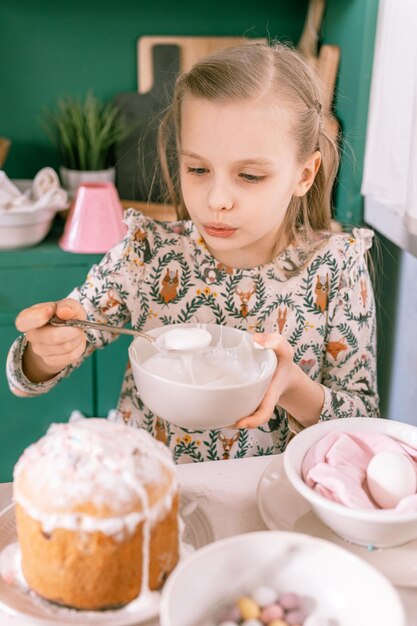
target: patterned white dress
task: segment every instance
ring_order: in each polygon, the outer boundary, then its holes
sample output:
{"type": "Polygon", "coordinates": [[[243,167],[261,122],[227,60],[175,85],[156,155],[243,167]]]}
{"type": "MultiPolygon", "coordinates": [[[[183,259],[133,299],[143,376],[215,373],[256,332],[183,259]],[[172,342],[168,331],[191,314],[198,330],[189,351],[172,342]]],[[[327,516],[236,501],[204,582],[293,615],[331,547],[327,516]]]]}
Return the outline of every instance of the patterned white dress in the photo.
{"type": "MultiPolygon", "coordinates": [[[[269,263],[252,269],[233,269],[220,264],[212,257],[192,222],[157,222],[131,209],[127,214],[128,233],[124,240],[105,255],[99,264],[91,269],[84,284],[69,294],[85,307],[89,319],[121,326],[130,323],[133,328],[147,330],[165,324],[191,322],[213,322],[251,331],[282,333],[294,348],[295,361],[314,380],[324,385],[325,399],[320,419],[378,415],[378,399],[376,379],[376,330],[374,297],[364,254],[371,247],[373,233],[366,229],[355,229],[352,234],[324,235],[314,253],[292,245],[269,263]]],[[[286,413],[277,406],[266,425],[252,430],[232,430],[189,431],[169,424],[148,410],[137,395],[130,367],[127,366],[117,410],[119,418],[132,426],[144,428],[169,446],[177,463],[224,459],[277,453],[284,450],[291,434],[286,413]]],[[[10,387],[23,395],[36,395],[47,392],[76,367],[95,349],[103,347],[116,338],[113,334],[88,331],[88,346],[82,359],[45,383],[35,384],[26,379],[22,370],[22,356],[26,341],[23,336],[17,339],[9,352],[7,370],[10,387]]]]}

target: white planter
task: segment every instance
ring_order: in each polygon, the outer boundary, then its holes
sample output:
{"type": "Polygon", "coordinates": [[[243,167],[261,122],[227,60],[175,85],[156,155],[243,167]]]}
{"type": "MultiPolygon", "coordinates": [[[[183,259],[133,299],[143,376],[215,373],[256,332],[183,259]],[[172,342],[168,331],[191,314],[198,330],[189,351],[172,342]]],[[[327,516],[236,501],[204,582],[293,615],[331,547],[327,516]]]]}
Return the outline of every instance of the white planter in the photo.
{"type": "Polygon", "coordinates": [[[115,182],[115,168],[113,167],[105,170],[89,171],[84,171],[72,170],[65,167],[60,167],[60,175],[63,186],[71,192],[76,192],[80,184],[86,183],[105,182],[115,182]]]}

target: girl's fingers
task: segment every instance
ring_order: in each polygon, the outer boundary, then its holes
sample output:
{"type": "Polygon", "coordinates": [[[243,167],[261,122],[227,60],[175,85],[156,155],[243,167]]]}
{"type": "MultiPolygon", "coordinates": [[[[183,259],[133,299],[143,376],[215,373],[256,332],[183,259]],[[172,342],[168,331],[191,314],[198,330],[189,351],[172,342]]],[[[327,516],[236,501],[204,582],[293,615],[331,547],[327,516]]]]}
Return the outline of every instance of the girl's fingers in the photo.
{"type": "Polygon", "coordinates": [[[84,308],[78,301],[68,298],[57,302],[56,307],[56,314],[59,318],[64,320],[75,319],[79,319],[83,320],[86,319],[86,313],[84,308]]]}
{"type": "Polygon", "coordinates": [[[256,411],[251,417],[246,417],[234,424],[234,428],[241,429],[249,429],[256,428],[263,424],[266,420],[263,414],[259,415],[256,411]]]}
{"type": "MultiPolygon", "coordinates": [[[[56,371],[60,371],[69,364],[74,363],[79,360],[84,352],[85,348],[85,342],[80,342],[80,344],[74,349],[72,351],[65,354],[49,355],[49,356],[42,354],[39,355],[44,363],[49,367],[56,369],[56,371]]],[[[31,350],[36,354],[33,345],[31,350]]]]}
{"type": "Polygon", "coordinates": [[[56,309],[56,303],[52,302],[47,302],[45,303],[39,303],[21,311],[17,317],[15,323],[17,329],[21,332],[25,332],[43,327],[55,313],[56,309]]]}
{"type": "Polygon", "coordinates": [[[283,340],[282,334],[274,333],[254,333],[252,336],[254,341],[260,345],[265,348],[271,348],[275,350],[279,348],[283,340]]]}
{"type": "Polygon", "coordinates": [[[291,346],[287,340],[280,334],[276,333],[257,333],[253,335],[253,340],[257,343],[265,348],[270,348],[274,350],[279,360],[279,361],[283,359],[288,360],[293,360],[293,350],[291,346]]]}
{"type": "Polygon", "coordinates": [[[31,330],[26,332],[26,337],[29,342],[38,344],[42,346],[47,346],[54,345],[59,346],[78,339],[84,336],[84,331],[81,329],[73,327],[56,327],[46,324],[45,326],[31,330]]]}
{"type": "Polygon", "coordinates": [[[85,309],[76,300],[66,299],[56,303],[52,302],[37,304],[21,312],[16,319],[16,328],[25,333],[28,343],[27,354],[30,361],[30,354],[32,354],[50,370],[58,372],[68,365],[79,360],[86,348],[86,335],[82,329],[73,327],[57,327],[48,323],[54,314],[64,320],[75,319],[86,319],[85,309]]]}
{"type": "MultiPolygon", "coordinates": [[[[65,357],[65,355],[70,354],[80,346],[85,344],[85,340],[83,332],[79,329],[75,329],[79,331],[75,337],[70,340],[67,340],[60,343],[42,343],[38,340],[36,343],[32,343],[32,349],[34,353],[44,358],[61,355],[59,356],[65,357]]],[[[27,333],[28,340],[30,341],[30,333],[27,333]]]]}
{"type": "Polygon", "coordinates": [[[86,319],[86,313],[84,307],[77,301],[68,298],[57,302],[49,302],[36,304],[20,312],[15,321],[16,328],[21,332],[26,332],[37,329],[40,329],[46,325],[53,315],[56,315],[62,319],[86,319]]]}
{"type": "Polygon", "coordinates": [[[238,421],[234,426],[239,429],[246,428],[255,428],[269,421],[274,412],[275,404],[275,394],[270,386],[260,405],[251,416],[246,417],[238,421]]]}
{"type": "Polygon", "coordinates": [[[270,348],[274,350],[278,358],[278,363],[270,384],[259,406],[253,414],[238,421],[235,425],[236,428],[256,428],[266,423],[271,417],[282,393],[283,393],[286,387],[289,370],[293,363],[293,349],[286,339],[277,333],[258,333],[253,335],[253,340],[266,348],[270,348]]]}
{"type": "Polygon", "coordinates": [[[62,319],[86,319],[86,313],[84,307],[78,302],[72,299],[68,298],[57,302],[49,302],[36,304],[20,312],[16,319],[15,324],[18,331],[27,333],[29,331],[41,328],[46,325],[51,318],[55,314],[62,319]]]}

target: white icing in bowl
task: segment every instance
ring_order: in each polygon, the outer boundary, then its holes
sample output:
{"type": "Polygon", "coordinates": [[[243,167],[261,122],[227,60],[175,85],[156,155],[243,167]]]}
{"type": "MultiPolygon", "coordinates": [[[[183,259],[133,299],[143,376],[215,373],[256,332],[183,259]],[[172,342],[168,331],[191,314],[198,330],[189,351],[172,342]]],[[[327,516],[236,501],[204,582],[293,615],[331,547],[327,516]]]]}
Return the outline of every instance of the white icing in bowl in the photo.
{"type": "Polygon", "coordinates": [[[162,350],[181,352],[195,352],[200,351],[208,347],[211,342],[212,338],[209,332],[203,328],[187,327],[181,327],[179,328],[173,328],[158,336],[155,343],[158,348],[162,350]]]}
{"type": "MultiPolygon", "coordinates": [[[[133,375],[139,396],[147,408],[160,417],[180,427],[195,430],[226,428],[254,412],[264,397],[276,368],[277,359],[273,349],[256,350],[250,333],[236,328],[214,324],[205,324],[204,329],[210,333],[212,340],[209,346],[200,352],[185,355],[169,353],[163,354],[149,342],[139,337],[133,341],[129,348],[129,355],[133,375]]],[[[201,328],[201,324],[175,324],[152,329],[147,333],[157,337],[174,328],[201,328]]]]}

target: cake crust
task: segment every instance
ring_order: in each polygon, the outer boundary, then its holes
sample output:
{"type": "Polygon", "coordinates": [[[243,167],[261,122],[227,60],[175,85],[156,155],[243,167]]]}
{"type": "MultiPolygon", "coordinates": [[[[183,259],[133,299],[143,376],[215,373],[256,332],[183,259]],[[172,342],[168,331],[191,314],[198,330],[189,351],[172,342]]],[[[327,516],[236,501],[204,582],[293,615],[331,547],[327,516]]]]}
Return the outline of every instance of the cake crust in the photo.
{"type": "MultiPolygon", "coordinates": [[[[85,610],[98,610],[120,607],[135,599],[141,591],[142,583],[143,523],[139,524],[133,535],[121,541],[100,532],[86,533],[75,532],[64,529],[55,529],[50,534],[44,532],[40,523],[26,514],[22,507],[16,505],[16,516],[19,532],[23,574],[31,589],[47,600],[62,605],[85,610]]],[[[166,578],[175,566],[179,557],[179,547],[177,523],[178,505],[178,497],[176,497],[170,512],[151,529],[149,568],[149,590],[154,591],[160,589],[166,578]]]]}

